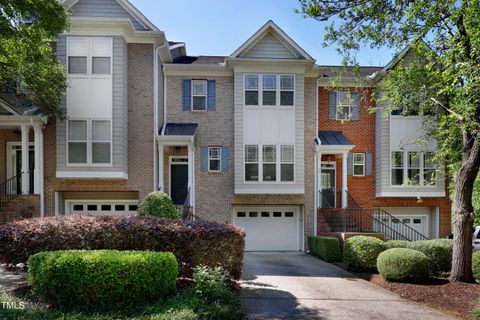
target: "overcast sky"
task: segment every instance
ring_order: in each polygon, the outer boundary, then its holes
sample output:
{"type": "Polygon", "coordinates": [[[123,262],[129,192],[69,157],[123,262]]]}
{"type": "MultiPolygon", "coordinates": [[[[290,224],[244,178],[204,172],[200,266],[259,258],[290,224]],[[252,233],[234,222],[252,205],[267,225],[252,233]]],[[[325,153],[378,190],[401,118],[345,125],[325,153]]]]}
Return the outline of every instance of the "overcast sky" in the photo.
{"type": "MultiPolygon", "coordinates": [[[[324,25],[312,18],[305,19],[299,14],[294,13],[294,8],[299,8],[299,2],[295,0],[130,0],[143,14],[161,30],[165,32],[168,40],[186,42],[188,55],[229,55],[234,51],[267,21],[271,19],[316,60],[319,65],[336,65],[341,64],[341,58],[336,52],[334,47],[324,48],[322,44],[324,25]]],[[[384,65],[390,61],[393,52],[386,50],[374,50],[365,47],[357,58],[361,65],[372,66],[384,65]]]]}

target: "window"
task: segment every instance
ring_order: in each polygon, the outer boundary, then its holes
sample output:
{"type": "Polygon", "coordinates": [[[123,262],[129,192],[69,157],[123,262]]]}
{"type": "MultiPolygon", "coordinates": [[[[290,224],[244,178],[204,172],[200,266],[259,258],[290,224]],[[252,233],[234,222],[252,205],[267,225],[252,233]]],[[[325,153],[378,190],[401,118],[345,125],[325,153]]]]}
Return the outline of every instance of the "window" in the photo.
{"type": "Polygon", "coordinates": [[[435,163],[434,154],[433,152],[426,152],[424,155],[424,175],[423,184],[426,186],[435,186],[436,184],[436,167],[435,163]]]}
{"type": "Polygon", "coordinates": [[[293,145],[282,145],[280,146],[281,152],[281,181],[294,181],[294,149],[293,145]]]}
{"type": "Polygon", "coordinates": [[[276,146],[274,145],[264,145],[263,148],[263,181],[276,181],[276,146]]]}
{"type": "Polygon", "coordinates": [[[203,80],[193,80],[192,83],[192,110],[195,111],[205,111],[207,107],[207,81],[203,80]]]}
{"type": "Polygon", "coordinates": [[[246,145],[245,148],[245,180],[248,181],[257,181],[259,180],[258,167],[258,146],[256,145],[246,145]]]}
{"type": "Polygon", "coordinates": [[[336,117],[337,120],[350,120],[351,118],[351,106],[352,100],[350,92],[338,92],[337,95],[336,117]]]}
{"type": "Polygon", "coordinates": [[[87,57],[85,56],[70,56],[68,59],[68,70],[69,74],[87,74],[87,57]]]}
{"type": "Polygon", "coordinates": [[[258,75],[246,75],[245,78],[245,105],[257,105],[259,104],[258,91],[258,75]]]}
{"type": "Polygon", "coordinates": [[[419,185],[420,179],[420,153],[418,152],[408,152],[408,177],[407,184],[412,185],[419,185]]]}
{"type": "Polygon", "coordinates": [[[90,38],[82,37],[69,37],[67,41],[68,61],[68,73],[71,75],[111,75],[111,66],[113,42],[112,38],[94,37],[90,38]]]}
{"type": "Polygon", "coordinates": [[[68,147],[68,157],[67,162],[70,164],[111,164],[111,120],[68,120],[68,127],[67,143],[68,147]]]}
{"type": "Polygon", "coordinates": [[[109,57],[92,57],[92,74],[111,74],[111,58],[109,57]]]}
{"type": "Polygon", "coordinates": [[[294,104],[294,76],[292,75],[281,75],[280,78],[280,105],[283,106],[293,106],[294,104]]]}
{"type": "Polygon", "coordinates": [[[221,171],[221,148],[219,147],[209,147],[208,150],[208,170],[211,172],[217,172],[221,171]]]}
{"type": "Polygon", "coordinates": [[[353,156],[353,175],[356,176],[365,176],[365,154],[363,153],[354,153],[353,156]]]}
{"type": "Polygon", "coordinates": [[[263,75],[262,98],[263,105],[274,106],[276,105],[276,76],[274,75],[263,75]]]}
{"type": "Polygon", "coordinates": [[[403,164],[403,152],[401,151],[394,151],[393,153],[392,151],[391,168],[391,184],[396,186],[403,185],[403,177],[404,173],[403,164]]]}

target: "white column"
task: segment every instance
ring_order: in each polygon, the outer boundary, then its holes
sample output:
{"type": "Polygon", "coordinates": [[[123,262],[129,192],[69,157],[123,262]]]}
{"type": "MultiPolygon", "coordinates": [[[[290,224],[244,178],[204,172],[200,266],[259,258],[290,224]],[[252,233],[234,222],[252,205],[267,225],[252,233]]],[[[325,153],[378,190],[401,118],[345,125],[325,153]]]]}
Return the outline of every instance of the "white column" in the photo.
{"type": "Polygon", "coordinates": [[[196,201],[195,192],[195,149],[192,145],[192,164],[193,162],[192,169],[192,188],[190,191],[190,199],[191,203],[190,204],[192,208],[192,212],[193,220],[195,220],[195,205],[196,201]]]}
{"type": "Polygon", "coordinates": [[[318,164],[318,173],[317,188],[317,192],[316,196],[318,199],[318,208],[322,208],[322,198],[323,200],[321,193],[321,175],[322,171],[321,166],[321,161],[322,155],[320,151],[318,154],[317,166],[318,164]]]}
{"type": "Polygon", "coordinates": [[[27,125],[22,125],[21,128],[21,136],[22,142],[21,140],[22,160],[22,169],[21,167],[22,175],[22,187],[21,185],[22,194],[29,194],[29,126],[27,125]]]}
{"type": "Polygon", "coordinates": [[[189,144],[188,147],[188,188],[190,191],[190,195],[193,191],[193,187],[192,189],[193,183],[193,164],[194,166],[193,159],[193,144],[189,144]]]}
{"type": "Polygon", "coordinates": [[[40,180],[41,152],[42,152],[40,144],[40,135],[42,135],[42,130],[40,126],[39,125],[35,125],[33,126],[34,130],[34,194],[40,194],[40,180]]]}
{"type": "Polygon", "coordinates": [[[160,143],[158,145],[158,189],[161,191],[165,191],[164,182],[164,144],[160,143]]]}
{"type": "Polygon", "coordinates": [[[348,185],[347,178],[347,170],[348,170],[347,166],[348,152],[344,152],[342,155],[342,208],[347,208],[348,205],[347,198],[348,185]]]}

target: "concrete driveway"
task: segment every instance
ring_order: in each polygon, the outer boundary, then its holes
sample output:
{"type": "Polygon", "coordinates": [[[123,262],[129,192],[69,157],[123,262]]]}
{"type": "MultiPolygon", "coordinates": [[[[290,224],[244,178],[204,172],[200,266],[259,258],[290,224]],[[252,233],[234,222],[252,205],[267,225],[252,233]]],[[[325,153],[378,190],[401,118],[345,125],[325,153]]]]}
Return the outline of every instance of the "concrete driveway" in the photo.
{"type": "Polygon", "coordinates": [[[242,281],[242,303],[248,319],[372,319],[439,320],[454,319],[449,316],[429,308],[407,301],[392,293],[358,278],[343,270],[304,253],[258,253],[248,252],[245,257],[242,281]]]}

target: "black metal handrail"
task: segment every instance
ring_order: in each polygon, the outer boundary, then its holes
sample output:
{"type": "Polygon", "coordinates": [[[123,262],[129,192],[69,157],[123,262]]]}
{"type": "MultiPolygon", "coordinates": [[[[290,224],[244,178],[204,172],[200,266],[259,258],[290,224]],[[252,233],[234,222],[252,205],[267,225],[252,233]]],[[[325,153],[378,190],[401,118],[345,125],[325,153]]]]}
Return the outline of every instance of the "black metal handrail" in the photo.
{"type": "Polygon", "coordinates": [[[16,198],[19,194],[19,184],[21,181],[21,174],[22,176],[21,172],[20,174],[14,176],[6,180],[0,184],[0,208],[2,208],[6,206],[10,201],[16,198]]]}

